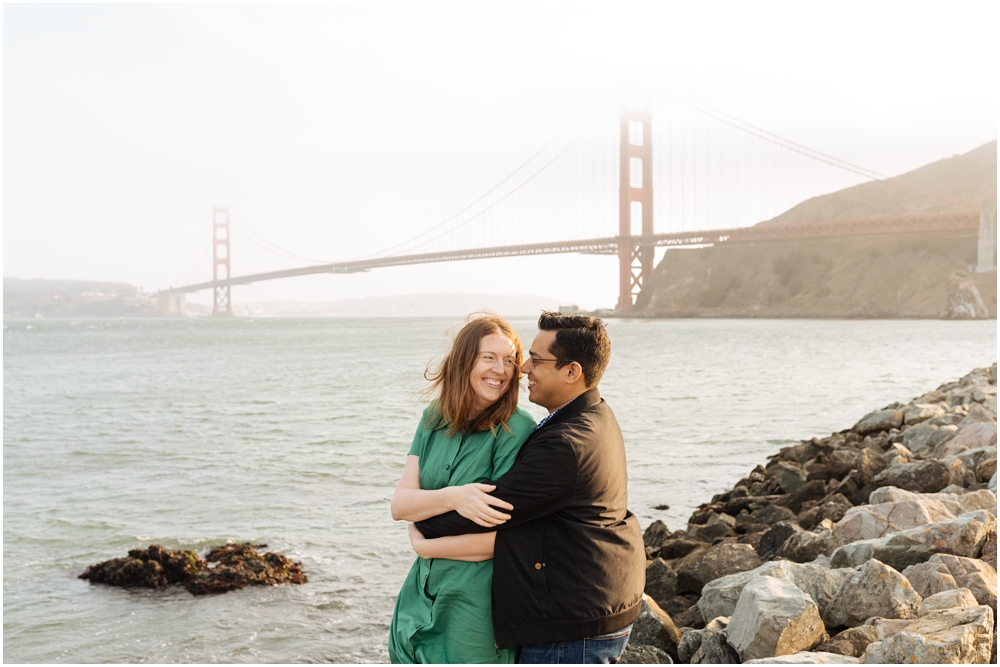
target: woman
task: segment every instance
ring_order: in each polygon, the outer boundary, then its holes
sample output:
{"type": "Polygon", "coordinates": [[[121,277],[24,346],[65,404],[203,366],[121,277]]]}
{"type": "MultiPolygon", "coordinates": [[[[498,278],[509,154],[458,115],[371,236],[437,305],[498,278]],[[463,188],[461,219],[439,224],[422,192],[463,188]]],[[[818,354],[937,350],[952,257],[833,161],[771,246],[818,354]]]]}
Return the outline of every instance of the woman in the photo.
{"type": "MultiPolygon", "coordinates": [[[[415,522],[453,510],[483,526],[494,527],[510,518],[501,510],[514,507],[487,494],[496,487],[488,483],[506,472],[535,424],[530,414],[517,407],[522,352],[521,341],[511,325],[499,317],[491,316],[471,320],[462,328],[437,372],[425,374],[437,396],[423,413],[391,504],[393,519],[415,522]]],[[[390,629],[389,652],[393,663],[461,663],[514,662],[514,651],[496,649],[490,613],[494,532],[425,540],[398,596],[390,629]]]]}

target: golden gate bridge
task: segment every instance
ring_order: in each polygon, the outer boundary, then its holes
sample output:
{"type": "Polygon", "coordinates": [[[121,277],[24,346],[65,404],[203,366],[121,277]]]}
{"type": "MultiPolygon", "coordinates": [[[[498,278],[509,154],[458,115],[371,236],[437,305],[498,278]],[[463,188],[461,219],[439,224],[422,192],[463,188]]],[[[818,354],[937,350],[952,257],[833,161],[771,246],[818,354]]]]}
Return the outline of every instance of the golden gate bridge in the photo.
{"type": "Polygon", "coordinates": [[[182,285],[159,291],[160,314],[180,312],[185,294],[213,290],[213,316],[232,315],[231,286],[312,274],[362,272],[384,267],[453,261],[562,253],[614,254],[618,256],[619,297],[615,310],[628,311],[653,272],[656,248],[715,244],[768,243],[839,236],[921,233],[977,233],[980,226],[979,205],[896,178],[887,182],[941,203],[947,212],[758,225],[806,199],[869,181],[888,180],[887,176],[813,150],[714,109],[672,104],[656,120],[656,141],[651,110],[624,109],[618,117],[566,128],[490,190],[453,215],[417,235],[372,254],[343,261],[316,260],[280,248],[243,223],[232,220],[228,208],[214,208],[210,228],[212,239],[190,272],[191,259],[175,281],[182,285]],[[268,268],[232,274],[234,230],[239,231],[245,248],[254,250],[268,268]],[[210,251],[212,279],[194,281],[210,251]],[[658,200],[654,217],[654,192],[658,200]]]}

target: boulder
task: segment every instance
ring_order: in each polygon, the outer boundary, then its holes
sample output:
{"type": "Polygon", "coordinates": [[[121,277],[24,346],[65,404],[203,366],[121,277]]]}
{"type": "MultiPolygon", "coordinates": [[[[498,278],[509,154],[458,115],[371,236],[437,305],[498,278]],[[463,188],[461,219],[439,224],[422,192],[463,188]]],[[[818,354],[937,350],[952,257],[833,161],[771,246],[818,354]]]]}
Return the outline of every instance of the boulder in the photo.
{"type": "Polygon", "coordinates": [[[909,463],[891,465],[873,478],[872,485],[876,488],[887,486],[892,486],[903,489],[923,493],[933,493],[939,491],[949,484],[951,479],[948,468],[945,464],[935,459],[931,459],[909,463]]]}
{"type": "Polygon", "coordinates": [[[995,571],[997,568],[997,536],[995,532],[989,534],[984,542],[979,556],[982,561],[991,566],[995,571]]]}
{"type": "Polygon", "coordinates": [[[736,651],[742,661],[792,654],[813,648],[827,638],[824,626],[815,602],[787,579],[763,576],[748,583],[744,588],[726,630],[727,641],[736,651]]]}
{"type": "Polygon", "coordinates": [[[833,637],[828,641],[816,647],[816,652],[824,652],[835,653],[856,658],[862,656],[869,643],[880,640],[874,627],[864,625],[844,630],[833,637]]]}
{"type": "MultiPolygon", "coordinates": [[[[735,536],[736,532],[728,523],[721,521],[713,521],[710,519],[708,523],[700,525],[695,524],[689,525],[686,531],[686,535],[692,539],[708,543],[712,543],[722,538],[735,536]]],[[[715,517],[720,515],[713,515],[715,517]]]]}
{"type": "Polygon", "coordinates": [[[709,582],[727,575],[753,569],[761,565],[761,561],[755,549],[747,544],[720,543],[711,547],[696,561],[687,564],[678,571],[678,592],[700,594],[704,585],[709,582]]]}
{"type": "Polygon", "coordinates": [[[922,598],[899,572],[879,561],[872,559],[857,569],[844,583],[828,606],[823,617],[828,627],[833,628],[844,626],[854,627],[873,617],[897,619],[908,619],[916,617],[922,598]]]}
{"type": "Polygon", "coordinates": [[[850,508],[836,525],[833,531],[834,537],[838,545],[862,540],[873,539],[919,526],[930,524],[956,517],[944,505],[931,498],[920,499],[864,505],[850,508]]]}
{"type": "Polygon", "coordinates": [[[768,473],[776,478],[781,488],[782,492],[787,494],[792,493],[802,487],[807,481],[809,474],[807,470],[799,463],[791,461],[779,461],[775,464],[767,469],[768,473]]]}
{"type": "Polygon", "coordinates": [[[676,626],[681,627],[697,629],[704,628],[706,624],[703,616],[697,604],[692,604],[686,611],[674,617],[676,626]]]}
{"type": "MultiPolygon", "coordinates": [[[[681,640],[677,645],[677,654],[683,663],[691,662],[691,659],[701,646],[701,642],[708,634],[720,634],[725,637],[726,626],[729,625],[729,618],[723,617],[714,618],[700,630],[687,629],[681,636],[681,640]]],[[[734,650],[733,655],[737,655],[734,650]]]]}
{"type": "Polygon", "coordinates": [[[691,658],[691,664],[740,664],[738,653],[728,644],[725,634],[716,632],[709,632],[704,636],[698,649],[691,658]]]}
{"type": "Polygon", "coordinates": [[[855,460],[854,465],[859,475],[862,486],[869,484],[873,481],[874,477],[889,465],[882,457],[881,452],[871,448],[864,448],[858,455],[855,460]]]}
{"type": "Polygon", "coordinates": [[[789,579],[801,590],[811,596],[816,603],[822,615],[829,603],[846,580],[854,571],[850,569],[830,569],[814,564],[800,564],[782,560],[768,562],[753,570],[730,575],[711,582],[703,588],[702,595],[697,604],[705,618],[729,617],[733,612],[745,585],[759,576],[767,576],[789,579]]]}
{"type": "Polygon", "coordinates": [[[821,480],[813,480],[805,484],[794,492],[783,497],[775,503],[788,508],[793,513],[793,520],[801,510],[803,504],[809,501],[816,501],[821,499],[828,495],[825,483],[821,480]]]}
{"type": "Polygon", "coordinates": [[[934,554],[928,562],[944,565],[956,583],[956,587],[969,589],[979,604],[989,606],[995,609],[997,602],[997,575],[995,569],[981,560],[973,558],[960,557],[947,554],[934,554]]]}
{"type": "Polygon", "coordinates": [[[676,661],[678,657],[677,646],[681,639],[681,635],[670,616],[663,612],[655,602],[647,595],[643,595],[639,616],[633,625],[629,642],[639,645],[653,646],[663,651],[676,661]]]}
{"type": "Polygon", "coordinates": [[[834,479],[840,480],[852,471],[859,467],[859,461],[860,453],[849,449],[841,449],[830,452],[826,457],[825,462],[830,472],[830,477],[834,479]]]}
{"type": "Polygon", "coordinates": [[[675,532],[675,536],[668,539],[662,543],[660,548],[656,552],[657,557],[667,560],[674,560],[682,558],[697,550],[704,550],[707,546],[699,541],[687,539],[686,537],[677,537],[675,532]]]}
{"type": "Polygon", "coordinates": [[[927,561],[909,566],[902,571],[903,576],[910,582],[914,589],[924,598],[929,597],[941,592],[957,589],[958,585],[945,563],[927,561]]]}
{"type": "Polygon", "coordinates": [[[936,404],[920,403],[912,403],[904,414],[904,423],[909,425],[918,424],[932,418],[942,416],[947,411],[941,406],[936,404]]]}
{"type": "Polygon", "coordinates": [[[832,530],[824,529],[816,532],[800,531],[790,536],[773,554],[774,558],[786,559],[798,563],[809,563],[821,556],[829,556],[836,549],[836,543],[832,530]]]}
{"type": "Polygon", "coordinates": [[[643,534],[643,538],[644,546],[648,549],[652,549],[656,550],[660,549],[663,545],[670,537],[671,533],[664,522],[660,520],[654,520],[646,529],[643,534]]]}
{"type": "Polygon", "coordinates": [[[933,500],[942,505],[955,517],[961,514],[981,509],[996,511],[996,496],[986,489],[958,494],[945,493],[921,494],[889,486],[872,491],[869,501],[873,504],[907,501],[933,500]]]}
{"type": "MultiPolygon", "coordinates": [[[[900,463],[906,463],[911,462],[915,459],[913,453],[905,444],[893,443],[888,448],[882,455],[883,460],[889,465],[900,463]]],[[[908,433],[913,429],[909,429],[905,432],[908,433]]]]}
{"type": "Polygon", "coordinates": [[[853,505],[842,493],[833,493],[822,500],[819,504],[808,510],[803,511],[798,518],[799,525],[808,530],[812,529],[826,518],[835,523],[841,520],[853,505]]]}
{"type": "MultiPolygon", "coordinates": [[[[931,451],[938,442],[931,442],[931,440],[938,432],[941,427],[931,424],[917,424],[909,428],[903,433],[902,446],[914,454],[920,454],[931,451]]],[[[947,433],[950,435],[955,429],[953,429],[947,433]]],[[[894,463],[897,461],[892,461],[889,463],[894,463]]]]}
{"type": "Polygon", "coordinates": [[[768,560],[793,534],[806,532],[796,523],[790,522],[778,522],[772,526],[764,533],[756,547],[756,551],[762,560],[768,560]]]}
{"type": "Polygon", "coordinates": [[[617,664],[673,664],[674,662],[667,653],[656,647],[629,643],[623,653],[618,659],[617,664]]]}
{"type": "Polygon", "coordinates": [[[831,566],[836,567],[855,567],[872,558],[876,558],[898,570],[928,560],[934,553],[945,553],[972,558],[976,557],[990,532],[996,532],[996,517],[983,509],[963,514],[955,518],[909,529],[877,539],[861,540],[838,547],[831,556],[831,566]]]}
{"type": "Polygon", "coordinates": [[[924,663],[986,663],[990,661],[994,627],[994,617],[992,609],[984,605],[970,609],[959,609],[935,611],[913,622],[905,631],[899,632],[886,640],[869,644],[860,663],[924,663]]]}
{"type": "Polygon", "coordinates": [[[661,606],[666,601],[677,595],[677,575],[662,558],[657,558],[647,562],[644,592],[661,606]]]}
{"type": "Polygon", "coordinates": [[[768,525],[772,525],[780,521],[795,521],[797,517],[796,513],[786,507],[780,505],[770,504],[769,505],[755,509],[751,513],[751,517],[755,523],[768,525]]]}
{"type": "Polygon", "coordinates": [[[963,422],[952,437],[938,445],[934,450],[935,458],[944,458],[968,450],[986,447],[995,446],[997,442],[997,426],[995,421],[981,422],[963,422]]]}
{"type": "Polygon", "coordinates": [[[912,619],[889,619],[878,617],[873,617],[865,621],[864,627],[870,627],[875,633],[876,637],[876,641],[882,641],[901,631],[905,630],[913,621],[912,619]]]}
{"type": "Polygon", "coordinates": [[[892,409],[885,409],[873,412],[865,416],[854,426],[852,430],[861,435],[865,435],[869,433],[881,431],[887,431],[894,428],[899,428],[903,422],[903,411],[892,409]]]}
{"type": "Polygon", "coordinates": [[[996,474],[997,466],[997,462],[996,453],[994,452],[991,457],[986,458],[974,467],[977,482],[982,483],[987,483],[996,474]]]}
{"type": "Polygon", "coordinates": [[[918,613],[918,617],[922,617],[934,611],[956,608],[962,609],[976,607],[980,604],[969,589],[965,588],[959,588],[940,592],[925,598],[922,602],[918,613]]]}
{"type": "Polygon", "coordinates": [[[974,472],[970,470],[960,458],[952,456],[941,461],[947,466],[949,473],[949,486],[953,486],[959,489],[967,488],[975,484],[975,476],[974,472]]]}
{"type": "Polygon", "coordinates": [[[802,651],[794,654],[748,661],[743,664],[791,664],[795,665],[802,664],[857,664],[859,659],[840,654],[817,651],[802,651]]]}

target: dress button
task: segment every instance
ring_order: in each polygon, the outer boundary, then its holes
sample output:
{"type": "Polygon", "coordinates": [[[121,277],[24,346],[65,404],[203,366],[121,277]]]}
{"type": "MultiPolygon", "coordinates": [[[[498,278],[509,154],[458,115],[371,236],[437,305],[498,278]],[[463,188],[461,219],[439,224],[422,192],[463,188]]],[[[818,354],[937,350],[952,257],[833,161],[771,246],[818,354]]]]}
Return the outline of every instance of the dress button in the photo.
{"type": "Polygon", "coordinates": [[[446,470],[450,470],[450,464],[446,464],[445,467],[446,470]]]}
{"type": "Polygon", "coordinates": [[[542,568],[542,564],[537,562],[536,562],[534,566],[536,570],[540,570],[542,568]]]}

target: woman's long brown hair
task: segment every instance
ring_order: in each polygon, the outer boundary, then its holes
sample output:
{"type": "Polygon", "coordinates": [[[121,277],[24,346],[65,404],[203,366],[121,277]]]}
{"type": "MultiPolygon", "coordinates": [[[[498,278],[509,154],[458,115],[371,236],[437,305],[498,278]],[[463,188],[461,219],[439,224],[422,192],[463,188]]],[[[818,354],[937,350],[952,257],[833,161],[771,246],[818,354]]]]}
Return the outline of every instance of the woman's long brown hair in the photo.
{"type": "Polygon", "coordinates": [[[448,426],[447,434],[451,436],[460,431],[467,432],[494,431],[498,425],[508,430],[507,422],[517,409],[523,351],[520,339],[513,327],[505,320],[493,314],[477,317],[473,314],[456,336],[451,348],[436,370],[432,370],[428,364],[424,377],[432,383],[423,393],[437,394],[430,416],[431,426],[448,426]],[[509,338],[513,344],[515,368],[509,385],[502,397],[473,419],[473,411],[476,395],[471,386],[470,379],[472,370],[479,359],[481,340],[492,334],[499,334],[509,338]]]}

